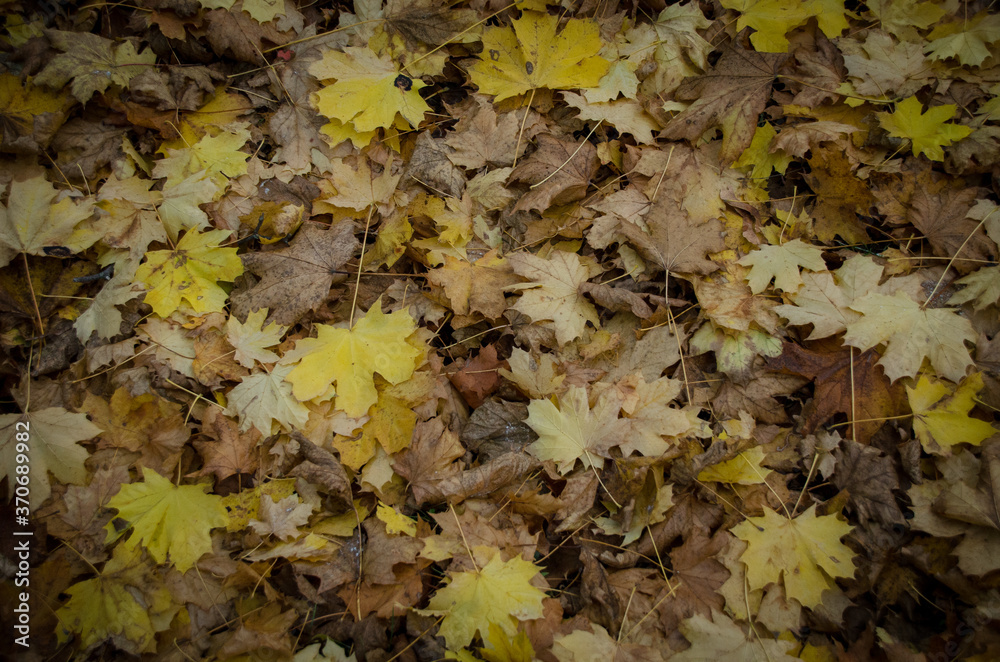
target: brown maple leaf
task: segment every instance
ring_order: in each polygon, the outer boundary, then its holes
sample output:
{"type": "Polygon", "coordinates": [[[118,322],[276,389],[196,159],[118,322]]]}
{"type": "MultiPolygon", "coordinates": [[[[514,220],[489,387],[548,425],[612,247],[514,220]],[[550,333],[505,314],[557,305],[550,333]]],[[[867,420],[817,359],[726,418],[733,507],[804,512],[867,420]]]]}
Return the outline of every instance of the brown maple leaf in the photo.
{"type": "Polygon", "coordinates": [[[518,202],[514,210],[538,210],[543,211],[551,206],[572,202],[583,198],[600,164],[596,148],[586,141],[578,145],[574,140],[562,140],[550,134],[542,134],[537,137],[538,148],[529,158],[514,169],[510,176],[510,180],[527,182],[533,186],[518,202]]]}
{"type": "Polygon", "coordinates": [[[705,256],[710,253],[719,252],[725,248],[723,224],[715,219],[699,224],[693,221],[675,201],[664,198],[657,198],[644,218],[648,231],[629,221],[620,222],[622,233],[644,258],[653,262],[672,272],[707,274],[717,270],[717,264],[705,256]]]}
{"type": "Polygon", "coordinates": [[[869,238],[864,226],[858,219],[857,214],[867,214],[874,201],[869,187],[855,175],[841,147],[829,146],[823,149],[813,148],[809,164],[811,172],[806,175],[806,180],[816,195],[816,202],[812,212],[815,218],[814,231],[821,241],[830,242],[838,235],[844,240],[851,243],[867,243],[869,238]]]}
{"type": "Polygon", "coordinates": [[[699,139],[708,128],[719,127],[723,133],[720,160],[726,163],[733,163],[750,144],[756,129],[759,114],[763,111],[779,68],[788,56],[783,54],[761,53],[744,49],[737,41],[722,55],[713,70],[699,77],[687,79],[680,85],[674,95],[677,100],[694,103],[671,121],[659,136],[671,140],[686,139],[693,142],[699,139]]]}
{"type": "Polygon", "coordinates": [[[260,276],[261,280],[249,289],[235,292],[231,297],[233,314],[243,321],[251,311],[266,308],[270,311],[267,323],[273,322],[287,326],[294,324],[307,312],[314,309],[327,298],[334,278],[343,264],[352,257],[359,244],[353,235],[354,227],[350,222],[342,222],[331,228],[310,224],[300,230],[288,246],[274,251],[247,254],[240,256],[246,269],[260,276]]]}
{"type": "Polygon", "coordinates": [[[815,380],[814,398],[805,406],[803,432],[809,435],[838,412],[860,421],[854,424],[854,439],[860,443],[866,444],[888,418],[906,411],[906,394],[901,382],[891,383],[877,363],[881,357],[874,349],[859,353],[856,349],[840,347],[839,340],[814,344],[818,351],[811,351],[791,343],[785,343],[782,355],[767,360],[768,370],[798,375],[815,380]]]}
{"type": "Polygon", "coordinates": [[[938,194],[932,194],[922,189],[915,190],[909,217],[914,226],[921,231],[936,255],[947,258],[958,257],[951,266],[961,274],[967,274],[981,267],[982,263],[992,261],[995,255],[994,245],[987,237],[980,224],[966,215],[980,193],[975,187],[959,190],[947,189],[938,194]]]}
{"type": "Polygon", "coordinates": [[[892,490],[899,489],[899,483],[892,460],[876,448],[863,445],[848,439],[841,442],[841,448],[835,452],[838,464],[833,476],[833,482],[839,488],[847,492],[851,503],[863,520],[875,520],[884,525],[901,524],[904,518],[892,490]]]}

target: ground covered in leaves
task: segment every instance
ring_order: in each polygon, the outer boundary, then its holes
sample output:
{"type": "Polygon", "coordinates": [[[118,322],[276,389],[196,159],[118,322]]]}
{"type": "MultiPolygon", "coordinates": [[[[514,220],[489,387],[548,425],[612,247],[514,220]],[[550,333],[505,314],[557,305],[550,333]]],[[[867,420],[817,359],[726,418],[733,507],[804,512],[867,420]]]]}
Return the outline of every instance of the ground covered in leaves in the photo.
{"type": "Polygon", "coordinates": [[[754,0],[603,2],[372,0],[336,3],[289,0],[134,0],[122,3],[14,0],[2,4],[0,96],[0,343],[4,347],[0,455],[4,500],[3,605],[30,589],[31,645],[23,659],[292,660],[548,662],[698,660],[997,660],[1000,613],[1000,268],[999,264],[1000,19],[983,0],[754,0]],[[33,532],[27,590],[10,531],[28,512],[33,532]]]}

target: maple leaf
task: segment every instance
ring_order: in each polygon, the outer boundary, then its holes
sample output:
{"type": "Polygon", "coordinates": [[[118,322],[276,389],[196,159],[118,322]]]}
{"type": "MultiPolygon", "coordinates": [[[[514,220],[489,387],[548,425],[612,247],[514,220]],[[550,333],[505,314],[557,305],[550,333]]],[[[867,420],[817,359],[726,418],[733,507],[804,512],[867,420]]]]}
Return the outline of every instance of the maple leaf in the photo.
{"type": "Polygon", "coordinates": [[[1000,300],[1000,267],[983,267],[954,282],[955,285],[964,285],[963,289],[955,293],[949,300],[948,304],[959,304],[972,302],[974,310],[981,310],[1000,300]]]}
{"type": "Polygon", "coordinates": [[[760,466],[765,456],[764,452],[758,445],[745,451],[741,452],[734,458],[705,468],[697,476],[698,480],[708,482],[712,481],[730,484],[751,485],[763,483],[772,470],[760,466]]]}
{"type": "Polygon", "coordinates": [[[254,373],[246,377],[227,394],[228,405],[226,411],[230,415],[238,415],[240,422],[240,429],[243,433],[252,426],[266,436],[271,434],[272,422],[277,422],[287,430],[300,429],[306,424],[309,416],[309,409],[293,397],[291,385],[286,380],[293,367],[278,365],[269,371],[254,373]]]}
{"type": "Polygon", "coordinates": [[[811,172],[806,175],[806,181],[816,194],[817,200],[812,212],[815,219],[815,235],[820,241],[831,242],[838,236],[850,242],[866,243],[869,239],[866,229],[858,220],[857,215],[867,213],[874,200],[870,187],[857,177],[849,160],[842,150],[831,148],[813,148],[809,164],[811,172]]]}
{"type": "Polygon", "coordinates": [[[794,642],[764,638],[745,631],[725,614],[712,610],[711,619],[699,614],[685,620],[679,625],[679,630],[691,644],[690,648],[674,655],[670,659],[679,662],[700,662],[708,659],[718,662],[745,662],[749,659],[765,659],[771,662],[790,662],[801,659],[790,654],[795,646],[794,642]]]}
{"type": "Polygon", "coordinates": [[[412,125],[417,126],[422,120],[425,113],[431,110],[418,92],[426,85],[420,80],[409,77],[389,58],[378,56],[368,48],[348,46],[342,52],[326,49],[321,59],[309,66],[309,73],[321,80],[336,79],[335,83],[324,87],[310,97],[320,114],[346,124],[350,123],[359,132],[391,127],[398,113],[412,125]]]}
{"type": "Polygon", "coordinates": [[[922,40],[917,31],[925,29],[937,22],[946,14],[946,9],[931,1],[913,0],[872,0],[868,7],[881,22],[883,29],[906,41],[918,41],[922,40]]]}
{"type": "Polygon", "coordinates": [[[894,92],[901,96],[911,96],[926,84],[931,72],[919,44],[908,42],[896,42],[887,34],[879,30],[870,30],[862,43],[845,39],[840,45],[848,73],[853,82],[854,90],[860,95],[880,97],[894,92]]]}
{"type": "Polygon", "coordinates": [[[766,103],[778,69],[787,56],[748,51],[734,43],[721,57],[711,72],[684,81],[675,93],[676,100],[693,102],[688,108],[672,119],[659,136],[672,140],[685,139],[695,142],[710,128],[720,127],[723,135],[719,159],[725,163],[733,163],[750,144],[755,133],[758,117],[766,103]]]}
{"type": "Polygon", "coordinates": [[[14,483],[21,484],[19,479],[26,464],[19,457],[28,453],[31,460],[31,477],[30,508],[35,509],[47,499],[52,491],[48,472],[63,483],[84,484],[88,475],[84,465],[89,453],[77,443],[99,435],[102,429],[91,423],[83,413],[71,413],[60,407],[50,407],[24,414],[0,414],[0,479],[6,477],[11,484],[8,490],[12,500],[14,496],[14,483]]]}
{"type": "Polygon", "coordinates": [[[610,395],[602,395],[593,410],[589,406],[586,389],[574,386],[569,388],[564,395],[558,398],[558,407],[551,399],[530,401],[528,408],[529,415],[525,422],[538,434],[538,439],[527,448],[528,452],[541,460],[554,460],[561,474],[565,474],[573,468],[576,460],[580,459],[585,467],[602,468],[609,448],[622,442],[628,427],[628,422],[617,417],[622,403],[610,395]]]}
{"type": "Polygon", "coordinates": [[[364,317],[350,329],[336,328],[326,325],[316,325],[317,337],[298,340],[294,349],[286,353],[282,359],[283,364],[298,363],[285,379],[293,385],[293,395],[302,402],[325,394],[336,382],[337,406],[353,418],[362,417],[377,400],[377,392],[373,380],[376,372],[392,384],[399,384],[412,376],[421,350],[406,341],[416,328],[414,320],[404,309],[387,315],[381,312],[381,298],[379,298],[364,317]]]}
{"type": "Polygon", "coordinates": [[[613,126],[619,133],[626,133],[632,135],[638,143],[647,144],[652,144],[654,139],[652,134],[661,127],[654,119],[645,112],[639,102],[633,99],[619,99],[606,102],[590,103],[584,96],[569,92],[561,92],[562,96],[567,104],[578,109],[579,113],[578,117],[583,120],[600,121],[607,125],[613,126]]]}
{"type": "Polygon", "coordinates": [[[415,536],[417,532],[416,523],[411,519],[401,514],[392,507],[379,501],[375,516],[386,524],[386,532],[391,535],[397,534],[401,533],[411,537],[415,536]]]}
{"type": "Polygon", "coordinates": [[[481,93],[495,95],[495,103],[539,88],[562,89],[596,87],[608,69],[609,63],[598,55],[602,46],[598,26],[595,22],[569,18],[562,30],[558,32],[559,17],[540,12],[524,12],[520,18],[513,21],[511,28],[495,27],[485,31],[482,38],[483,50],[479,60],[469,69],[471,82],[478,86],[481,93]]]}
{"type": "Polygon", "coordinates": [[[978,67],[991,53],[988,47],[1000,40],[1000,16],[983,11],[971,18],[937,25],[927,37],[930,42],[925,49],[932,59],[940,60],[956,56],[962,64],[978,67]]]}
{"type": "Polygon", "coordinates": [[[943,161],[944,153],[942,148],[969,135],[973,130],[968,126],[946,123],[954,114],[956,106],[952,104],[945,104],[931,108],[925,113],[921,113],[922,105],[914,95],[897,103],[893,113],[882,112],[876,113],[880,124],[892,137],[910,139],[913,155],[923,154],[930,160],[943,161]]]}
{"type": "Polygon", "coordinates": [[[239,318],[247,317],[254,309],[269,309],[272,322],[283,325],[292,325],[308,311],[316,308],[329,294],[334,277],[346,261],[352,257],[359,244],[354,236],[354,226],[349,222],[341,222],[331,228],[309,224],[298,231],[287,247],[272,251],[244,254],[241,258],[246,270],[261,276],[261,280],[248,290],[235,292],[232,301],[234,315],[239,318]]]}
{"type": "Polygon", "coordinates": [[[834,578],[853,576],[855,569],[852,559],[855,553],[839,540],[854,529],[834,515],[815,516],[815,504],[793,519],[784,518],[765,506],[763,517],[750,517],[731,529],[732,533],[747,543],[747,548],[740,558],[746,566],[746,575],[750,589],[758,589],[783,578],[786,595],[796,600],[805,607],[811,608],[820,604],[823,591],[834,587],[834,578]]]}
{"type": "Polygon", "coordinates": [[[757,52],[783,53],[788,51],[789,43],[785,36],[787,32],[803,23],[813,14],[810,10],[810,4],[796,1],[786,2],[779,0],[724,0],[722,4],[728,9],[739,11],[741,15],[736,24],[737,32],[751,26],[755,31],[749,38],[757,52]]]}
{"type": "Polygon", "coordinates": [[[479,313],[490,319],[498,319],[507,308],[506,300],[503,294],[506,288],[517,283],[519,279],[512,272],[510,264],[493,249],[473,262],[463,261],[449,255],[444,256],[444,262],[441,267],[427,272],[427,282],[433,286],[442,288],[451,305],[451,309],[458,315],[468,315],[472,313],[479,313]]]}
{"type": "Polygon", "coordinates": [[[913,430],[926,452],[936,454],[949,454],[954,445],[962,442],[977,446],[998,431],[988,422],[970,417],[969,413],[976,405],[976,394],[983,389],[983,379],[980,373],[972,373],[952,390],[944,381],[930,379],[922,374],[914,388],[907,386],[906,390],[914,417],[913,430]]]}
{"type": "Polygon", "coordinates": [[[785,343],[781,355],[767,360],[767,369],[800,375],[816,381],[814,397],[803,410],[805,421],[803,432],[810,434],[837,413],[847,414],[849,422],[858,419],[851,426],[855,440],[866,444],[886,420],[904,412],[904,391],[900,382],[893,384],[876,365],[881,356],[875,351],[857,352],[848,347],[842,349],[836,340],[808,350],[791,343],[785,343]]]}
{"type": "Polygon", "coordinates": [[[886,351],[878,364],[883,366],[888,377],[893,381],[904,376],[915,376],[924,358],[928,358],[934,369],[941,375],[956,382],[961,380],[972,360],[963,342],[975,342],[976,335],[970,322],[954,313],[952,309],[924,309],[901,291],[892,296],[876,293],[868,294],[852,303],[850,307],[864,316],[860,319],[847,325],[844,342],[865,351],[881,343],[887,343],[886,351]]]}
{"type": "Polygon", "coordinates": [[[272,535],[279,539],[285,540],[294,539],[302,535],[297,527],[308,524],[313,507],[306,503],[301,503],[297,494],[294,493],[276,501],[269,495],[262,495],[260,501],[260,507],[257,517],[250,520],[248,524],[261,537],[272,535]]]}
{"type": "Polygon", "coordinates": [[[448,585],[435,592],[426,609],[418,611],[429,615],[444,616],[438,632],[445,640],[449,648],[456,650],[463,648],[471,642],[476,633],[492,624],[501,628],[509,636],[515,635],[518,621],[542,618],[542,601],[545,597],[544,591],[530,584],[530,580],[540,572],[541,568],[516,556],[505,562],[497,549],[488,563],[477,571],[452,573],[448,585]]]}
{"type": "MultiPolygon", "coordinates": [[[[757,128],[749,145],[732,165],[733,168],[739,168],[750,167],[749,176],[752,180],[760,181],[769,178],[773,170],[783,174],[793,159],[773,142],[778,133],[770,123],[766,123],[757,128]],[[772,145],[776,146],[775,151],[771,151],[772,145]]],[[[785,137],[789,130],[783,130],[781,135],[785,137]]]]}
{"type": "Polygon", "coordinates": [[[35,152],[40,148],[47,147],[53,135],[65,119],[68,102],[66,95],[62,93],[53,93],[36,86],[29,80],[22,82],[20,77],[9,73],[0,75],[0,128],[4,150],[10,152],[35,152]]]}
{"type": "Polygon", "coordinates": [[[272,322],[265,326],[264,322],[268,313],[268,308],[263,308],[250,313],[243,324],[233,316],[226,322],[227,338],[236,351],[234,357],[243,366],[253,368],[256,360],[262,363],[275,363],[280,356],[266,348],[279,344],[287,328],[272,322]]]}
{"type": "Polygon", "coordinates": [[[108,640],[124,650],[139,652],[152,652],[156,650],[155,632],[167,629],[171,618],[181,607],[173,601],[170,591],[155,581],[139,562],[138,553],[120,546],[98,575],[68,587],[65,592],[70,598],[55,612],[60,626],[56,633],[60,642],[65,642],[68,632],[80,634],[82,646],[90,647],[108,640]]]}
{"type": "Polygon", "coordinates": [[[511,172],[510,179],[514,181],[525,181],[533,184],[532,188],[522,196],[515,207],[516,210],[544,210],[554,205],[566,204],[583,198],[600,164],[596,148],[586,140],[577,146],[575,140],[561,140],[550,134],[543,134],[537,137],[538,148],[528,160],[524,161],[511,172]]]}
{"type": "Polygon", "coordinates": [[[806,339],[813,340],[830,336],[846,330],[848,325],[860,318],[860,314],[849,307],[854,301],[875,289],[882,274],[882,269],[868,256],[853,256],[834,272],[807,273],[802,276],[805,286],[790,296],[795,305],[784,304],[775,307],[774,311],[787,319],[794,325],[812,324],[814,328],[806,339]]]}
{"type": "Polygon", "coordinates": [[[156,56],[150,49],[139,53],[130,40],[118,44],[92,33],[51,30],[46,32],[53,46],[64,52],[54,57],[34,80],[36,84],[59,88],[71,81],[71,93],[82,103],[86,103],[96,92],[103,92],[113,85],[124,87],[134,77],[156,63],[156,56]]]}
{"type": "Polygon", "coordinates": [[[0,250],[5,246],[15,251],[36,255],[47,255],[46,248],[61,246],[74,253],[83,251],[101,237],[76,226],[92,215],[94,201],[88,198],[78,203],[70,196],[60,197],[59,193],[41,172],[27,179],[14,179],[10,184],[10,191],[6,206],[0,206],[0,250]]]}
{"type": "Polygon", "coordinates": [[[579,291],[580,285],[600,272],[599,267],[585,263],[574,253],[556,250],[551,253],[547,259],[528,253],[516,253],[508,257],[507,261],[518,275],[535,280],[529,283],[510,286],[506,289],[517,289],[522,291],[521,297],[512,307],[535,321],[551,320],[555,328],[557,341],[563,345],[585,334],[587,321],[599,327],[599,320],[596,309],[579,291]]]}
{"type": "Polygon", "coordinates": [[[615,639],[600,625],[591,622],[592,633],[585,630],[576,630],[566,635],[555,636],[552,647],[552,653],[559,662],[588,662],[594,660],[612,660],[616,662],[657,662],[662,659],[658,653],[643,645],[624,643],[615,639]]]}
{"type": "Polygon", "coordinates": [[[826,271],[826,265],[822,257],[822,249],[805,243],[797,238],[777,246],[765,245],[739,260],[739,264],[752,267],[746,278],[753,294],[758,294],[764,290],[773,278],[775,288],[791,293],[796,292],[803,283],[799,273],[800,266],[815,272],[826,271]]]}
{"type": "Polygon", "coordinates": [[[250,131],[241,125],[234,130],[223,130],[214,135],[205,135],[198,141],[180,148],[161,147],[161,151],[167,153],[166,157],[156,162],[152,175],[157,178],[165,178],[165,187],[174,187],[178,185],[190,175],[204,171],[211,180],[220,186],[248,172],[249,154],[240,150],[250,138],[250,131]]]}
{"type": "Polygon", "coordinates": [[[921,231],[937,255],[949,258],[956,258],[952,266],[960,273],[970,273],[980,262],[991,262],[996,253],[994,245],[987,237],[980,224],[970,217],[972,204],[976,196],[975,189],[955,190],[946,190],[934,195],[923,189],[918,189],[912,198],[909,217],[914,226],[921,231]]]}
{"type": "Polygon", "coordinates": [[[237,254],[237,248],[225,248],[218,246],[230,233],[224,230],[212,230],[201,234],[191,229],[182,237],[174,250],[153,251],[146,253],[146,262],[140,266],[136,273],[136,279],[148,287],[145,300],[159,317],[165,318],[180,307],[182,300],[186,300],[195,312],[221,312],[228,297],[226,291],[217,284],[221,281],[232,281],[243,272],[243,266],[237,254]]]}
{"type": "MultiPolygon", "coordinates": [[[[177,486],[153,470],[142,467],[144,482],[123,485],[118,493],[108,501],[108,507],[117,509],[119,517],[129,522],[132,534],[122,545],[127,548],[135,548],[141,541],[157,564],[168,560],[182,573],[190,569],[201,556],[212,551],[209,529],[226,526],[228,519],[221,497],[205,493],[210,486],[206,484],[177,486]]],[[[108,541],[120,535],[109,523],[108,541]]]]}

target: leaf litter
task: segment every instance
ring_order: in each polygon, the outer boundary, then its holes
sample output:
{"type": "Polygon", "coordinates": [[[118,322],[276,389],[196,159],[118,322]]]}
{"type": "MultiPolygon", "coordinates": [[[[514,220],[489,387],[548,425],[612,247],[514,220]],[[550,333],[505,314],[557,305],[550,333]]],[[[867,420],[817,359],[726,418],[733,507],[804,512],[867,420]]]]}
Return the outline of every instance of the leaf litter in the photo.
{"type": "Polygon", "coordinates": [[[997,15],[981,3],[822,0],[625,5],[357,0],[339,5],[278,0],[205,0],[64,6],[23,0],[5,4],[0,102],[0,340],[5,354],[0,439],[1,483],[16,512],[31,510],[31,587],[4,574],[8,602],[30,591],[32,656],[65,660],[131,656],[223,660],[678,660],[995,659],[1000,656],[999,384],[1000,254],[997,15]],[[28,507],[12,498],[30,458],[28,507]]]}

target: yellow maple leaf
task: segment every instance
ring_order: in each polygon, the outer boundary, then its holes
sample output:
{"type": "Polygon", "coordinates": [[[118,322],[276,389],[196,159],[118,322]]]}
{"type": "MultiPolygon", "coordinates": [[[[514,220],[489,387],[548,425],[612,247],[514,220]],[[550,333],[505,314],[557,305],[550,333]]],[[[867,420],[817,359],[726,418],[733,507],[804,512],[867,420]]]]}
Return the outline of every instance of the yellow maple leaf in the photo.
{"type": "Polygon", "coordinates": [[[240,422],[240,431],[245,432],[252,426],[265,435],[271,435],[273,423],[276,422],[286,430],[300,429],[308,422],[309,412],[307,407],[293,397],[291,385],[284,380],[293,368],[287,365],[279,365],[268,371],[256,372],[246,377],[227,394],[227,406],[226,413],[231,416],[238,415],[240,422]]]}
{"type": "Polygon", "coordinates": [[[843,342],[864,351],[884,342],[888,345],[878,364],[884,367],[888,377],[893,381],[903,376],[915,376],[925,356],[940,375],[957,382],[964,378],[967,367],[973,363],[963,342],[975,342],[977,335],[970,322],[950,309],[940,308],[923,308],[899,290],[894,296],[876,293],[867,294],[851,304],[850,308],[863,314],[861,319],[847,324],[843,342]]]}
{"type": "Polygon", "coordinates": [[[585,467],[602,468],[609,448],[623,441],[629,427],[628,421],[618,418],[621,402],[607,393],[602,395],[594,409],[590,409],[586,390],[573,385],[558,399],[559,407],[550,399],[530,401],[528,409],[529,415],[525,422],[537,433],[539,438],[527,447],[527,451],[541,460],[554,460],[563,475],[571,470],[577,459],[581,460],[585,467]]]}
{"type": "Polygon", "coordinates": [[[418,92],[426,85],[421,80],[410,78],[388,57],[380,57],[366,47],[346,47],[343,52],[327,50],[321,59],[310,66],[309,73],[321,80],[336,79],[335,83],[324,87],[312,95],[312,102],[319,112],[329,118],[353,125],[355,130],[362,133],[392,126],[397,112],[414,127],[421,122],[425,113],[431,110],[418,92]]]}
{"type": "Polygon", "coordinates": [[[479,652],[483,660],[487,662],[533,662],[535,658],[534,649],[526,633],[522,630],[513,638],[498,625],[491,623],[488,630],[489,634],[483,638],[489,644],[489,648],[479,648],[479,652]]]}
{"type": "Polygon", "coordinates": [[[115,42],[87,32],[52,30],[46,32],[52,45],[64,52],[51,59],[35,80],[36,84],[59,88],[70,82],[71,93],[84,104],[97,92],[104,92],[111,85],[125,87],[131,79],[156,64],[156,56],[149,48],[139,54],[131,41],[115,42]]]}
{"type": "Polygon", "coordinates": [[[839,540],[854,528],[833,515],[816,516],[814,505],[794,519],[788,519],[765,507],[763,517],[750,517],[732,528],[732,533],[747,542],[747,548],[740,558],[746,567],[746,576],[751,590],[760,589],[783,578],[786,595],[806,607],[814,607],[820,603],[823,591],[835,587],[834,578],[853,576],[855,569],[852,559],[854,552],[839,540]]]}
{"type": "Polygon", "coordinates": [[[230,233],[224,230],[214,230],[201,234],[192,230],[187,232],[181,239],[174,250],[153,251],[146,253],[146,262],[140,266],[136,273],[136,279],[150,288],[146,294],[145,300],[159,317],[167,317],[181,305],[182,299],[187,301],[195,312],[222,312],[228,295],[218,283],[222,281],[232,281],[243,272],[243,266],[235,248],[223,248],[218,246],[230,233]]]}
{"type": "Polygon", "coordinates": [[[795,657],[789,652],[795,649],[795,642],[775,640],[769,637],[761,637],[753,632],[745,632],[743,628],[726,615],[711,609],[711,620],[700,614],[696,614],[680,623],[679,630],[692,645],[687,649],[671,657],[671,662],[702,662],[707,659],[716,662],[746,662],[750,660],[766,660],[770,662],[793,662],[804,658],[795,657]]]}
{"type": "Polygon", "coordinates": [[[772,471],[761,466],[765,454],[760,446],[756,446],[740,453],[734,458],[705,468],[698,475],[698,480],[708,482],[712,481],[731,484],[752,485],[763,483],[767,475],[772,471]]]}
{"type": "Polygon", "coordinates": [[[963,65],[979,66],[991,54],[988,46],[1000,40],[1000,16],[983,11],[973,17],[936,26],[927,38],[930,42],[925,49],[930,58],[939,60],[956,56],[963,65]]]}
{"type": "Polygon", "coordinates": [[[87,473],[84,465],[89,453],[78,442],[90,439],[101,433],[101,429],[94,424],[83,413],[72,413],[60,407],[50,407],[25,414],[0,414],[0,479],[7,477],[11,485],[7,492],[14,498],[13,483],[20,485],[21,467],[27,466],[22,457],[30,452],[30,505],[32,509],[42,504],[51,494],[49,472],[62,483],[85,484],[87,473]]]}
{"type": "Polygon", "coordinates": [[[0,74],[0,118],[4,120],[5,127],[3,139],[5,144],[17,144],[27,149],[37,149],[38,145],[46,146],[49,139],[65,118],[65,112],[71,103],[64,93],[51,93],[35,85],[29,80],[22,83],[20,77],[9,73],[0,74]]]}
{"type": "Polygon", "coordinates": [[[949,300],[948,304],[960,304],[972,301],[974,310],[981,310],[1000,300],[1000,267],[993,266],[988,268],[984,266],[974,272],[955,281],[955,285],[964,285],[963,289],[955,293],[949,300]]]}
{"type": "Polygon", "coordinates": [[[794,294],[803,283],[799,270],[800,266],[815,272],[826,271],[826,265],[822,257],[822,249],[805,243],[797,238],[777,246],[765,245],[739,260],[739,264],[751,267],[746,279],[754,295],[764,291],[773,277],[775,288],[794,294]]]}
{"type": "MultiPolygon", "coordinates": [[[[542,618],[542,602],[546,593],[529,582],[542,569],[518,556],[503,562],[498,550],[493,550],[493,556],[486,565],[479,570],[452,574],[450,583],[432,597],[426,610],[418,610],[424,614],[444,616],[438,634],[444,637],[449,648],[455,650],[461,649],[470,643],[477,632],[492,624],[498,626],[510,637],[516,634],[518,621],[542,618]]],[[[490,551],[477,547],[475,551],[490,551]]]]}
{"type": "Polygon", "coordinates": [[[914,417],[913,424],[914,433],[928,453],[939,454],[949,454],[952,447],[959,443],[977,445],[997,432],[991,423],[970,417],[969,413],[975,405],[976,394],[984,387],[982,375],[975,371],[953,389],[941,380],[932,380],[922,374],[915,388],[907,387],[907,394],[914,417]]]}
{"type": "Polygon", "coordinates": [[[285,9],[284,0],[243,0],[242,5],[242,10],[250,15],[253,19],[259,23],[266,23],[275,19],[276,17],[285,15],[285,9]]]}
{"type": "Polygon", "coordinates": [[[59,191],[48,181],[41,172],[26,179],[14,179],[10,184],[10,191],[7,204],[0,207],[0,250],[5,246],[15,251],[36,255],[46,255],[45,247],[62,246],[75,253],[90,247],[101,236],[77,225],[93,214],[94,200],[88,197],[78,203],[70,196],[60,197],[59,191]]]}
{"type": "Polygon", "coordinates": [[[316,325],[317,337],[298,340],[295,347],[282,358],[283,363],[298,363],[285,379],[293,385],[293,395],[302,402],[324,395],[336,383],[337,407],[345,411],[349,417],[356,418],[365,415],[378,398],[373,376],[376,372],[392,384],[397,384],[411,377],[421,350],[408,343],[407,338],[416,330],[416,323],[406,310],[400,310],[387,315],[381,312],[381,297],[352,329],[338,328],[322,324],[316,325]]]}
{"type": "Polygon", "coordinates": [[[119,648],[135,653],[156,651],[155,633],[168,628],[171,620],[182,605],[173,601],[170,591],[152,576],[148,565],[141,562],[136,551],[119,546],[96,577],[77,582],[64,591],[70,598],[55,612],[60,625],[57,629],[58,640],[63,644],[68,638],[68,632],[79,635],[81,648],[88,648],[109,639],[119,648]]]}
{"type": "Polygon", "coordinates": [[[913,155],[923,154],[930,160],[943,161],[944,155],[942,148],[969,135],[973,130],[968,126],[946,123],[955,114],[956,106],[952,104],[945,104],[931,108],[925,113],[921,113],[922,105],[914,95],[896,104],[894,113],[881,112],[876,113],[880,124],[892,137],[910,139],[913,155]]]}
{"type": "Polygon", "coordinates": [[[739,11],[741,15],[737,22],[737,31],[749,26],[755,30],[750,39],[755,49],[760,52],[788,52],[789,43],[785,35],[788,31],[805,23],[808,18],[816,15],[819,26],[826,36],[832,38],[837,36],[849,26],[846,19],[843,0],[723,0],[722,6],[739,11]]]}
{"type": "Polygon", "coordinates": [[[256,360],[262,363],[275,363],[279,357],[276,353],[265,348],[279,344],[288,327],[279,325],[274,322],[264,325],[268,312],[268,308],[261,308],[248,314],[246,322],[242,324],[236,317],[232,317],[226,322],[227,338],[236,351],[234,357],[236,361],[248,368],[253,368],[256,360]]]}
{"type": "Polygon", "coordinates": [[[596,87],[609,68],[609,63],[598,55],[603,45],[596,22],[569,18],[562,31],[558,31],[559,17],[542,13],[525,11],[521,18],[513,21],[511,28],[499,27],[487,29],[482,38],[484,48],[479,60],[469,70],[471,80],[483,94],[495,95],[497,102],[538,88],[559,89],[586,88],[596,87]]]}
{"type": "MultiPolygon", "coordinates": [[[[204,493],[209,484],[178,486],[149,468],[142,467],[144,482],[123,485],[118,493],[109,500],[107,506],[118,510],[118,517],[129,522],[133,534],[122,544],[128,548],[135,548],[141,541],[156,562],[165,563],[168,557],[181,573],[190,569],[201,556],[213,550],[209,531],[213,528],[226,526],[228,519],[221,497],[204,493]]],[[[108,543],[119,535],[114,526],[108,523],[108,543]]]]}
{"type": "Polygon", "coordinates": [[[511,286],[507,289],[522,289],[522,295],[512,308],[530,317],[532,321],[551,320],[554,325],[558,344],[563,345],[585,334],[587,321],[596,326],[600,325],[596,309],[579,291],[579,286],[599,272],[599,268],[586,265],[577,254],[555,249],[547,259],[528,253],[518,253],[508,256],[507,261],[517,274],[534,280],[529,283],[511,286]]]}
{"type": "Polygon", "coordinates": [[[243,126],[236,125],[230,130],[223,130],[213,135],[205,135],[195,142],[193,132],[188,140],[190,144],[180,148],[173,148],[165,146],[160,150],[168,156],[156,162],[152,175],[157,178],[166,178],[165,186],[173,187],[192,174],[204,171],[211,180],[221,187],[228,185],[230,179],[234,179],[247,173],[250,154],[240,150],[250,139],[250,131],[243,126]]]}
{"type": "Polygon", "coordinates": [[[376,517],[386,524],[386,531],[390,534],[404,534],[411,537],[416,536],[416,522],[400,513],[391,506],[390,506],[379,501],[376,512],[376,517]]]}

